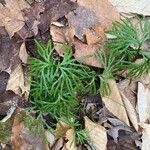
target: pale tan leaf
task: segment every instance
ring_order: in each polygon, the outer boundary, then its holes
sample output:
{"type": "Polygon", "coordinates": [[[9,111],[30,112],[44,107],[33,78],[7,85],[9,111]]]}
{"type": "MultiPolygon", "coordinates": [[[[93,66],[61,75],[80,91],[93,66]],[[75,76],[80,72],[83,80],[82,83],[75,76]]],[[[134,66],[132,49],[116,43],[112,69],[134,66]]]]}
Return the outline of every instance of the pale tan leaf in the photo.
{"type": "Polygon", "coordinates": [[[135,109],[127,98],[123,93],[121,93],[122,99],[125,107],[130,120],[132,124],[136,130],[137,132],[138,130],[138,121],[137,116],[135,110],[135,109]]]}
{"type": "Polygon", "coordinates": [[[56,51],[57,51],[60,56],[63,56],[63,52],[62,47],[63,45],[61,44],[65,43],[65,29],[64,28],[60,28],[56,26],[52,25],[51,24],[51,28],[50,33],[52,37],[52,39],[54,42],[54,47],[56,51]]]}
{"type": "Polygon", "coordinates": [[[74,135],[74,130],[73,129],[69,129],[66,133],[66,136],[65,136],[68,141],[66,144],[66,148],[69,150],[77,150],[77,148],[75,144],[74,135]]]}
{"type": "Polygon", "coordinates": [[[27,63],[28,55],[26,50],[25,43],[23,42],[20,48],[19,56],[22,62],[26,64],[27,63]]]}
{"type": "Polygon", "coordinates": [[[139,116],[140,122],[144,122],[143,123],[147,121],[148,118],[149,120],[150,116],[150,92],[148,88],[145,88],[143,84],[139,82],[138,83],[138,87],[137,102],[137,110],[139,114],[139,116]]]}
{"type": "Polygon", "coordinates": [[[17,94],[21,96],[23,95],[21,94],[24,94],[24,98],[27,99],[28,99],[30,89],[30,85],[29,85],[28,81],[24,75],[23,70],[21,64],[19,64],[14,71],[10,74],[10,79],[9,77],[8,83],[6,89],[7,90],[11,90],[15,92],[17,94]]]}
{"type": "Polygon", "coordinates": [[[124,104],[122,100],[122,98],[119,91],[116,83],[115,80],[108,80],[109,86],[110,84],[111,93],[110,95],[102,98],[103,102],[104,102],[107,109],[118,118],[122,121],[126,123],[127,125],[131,125],[129,123],[129,121],[126,110],[124,104]]]}
{"type": "Polygon", "coordinates": [[[49,141],[50,146],[52,146],[55,142],[56,138],[55,137],[52,133],[47,130],[45,132],[46,139],[48,143],[49,141]]]}
{"type": "Polygon", "coordinates": [[[0,8],[0,22],[2,22],[2,24],[0,24],[0,26],[5,26],[6,29],[10,37],[12,37],[13,36],[15,32],[19,31],[24,25],[25,24],[25,20],[23,16],[22,11],[23,9],[31,7],[23,0],[5,0],[6,4],[4,7],[1,3],[0,8]]]}
{"type": "Polygon", "coordinates": [[[129,0],[131,1],[127,0],[108,0],[120,11],[118,12],[131,13],[139,14],[143,15],[150,16],[150,0],[137,0],[139,1],[135,0],[129,0]]]}
{"type": "Polygon", "coordinates": [[[87,130],[91,141],[93,145],[96,149],[97,150],[104,150],[106,149],[107,141],[107,136],[106,129],[102,126],[98,124],[93,122],[87,117],[83,118],[85,119],[85,127],[87,130]]]}
{"type": "Polygon", "coordinates": [[[140,125],[143,129],[142,134],[142,150],[149,150],[150,148],[150,124],[141,123],[140,125]]]}

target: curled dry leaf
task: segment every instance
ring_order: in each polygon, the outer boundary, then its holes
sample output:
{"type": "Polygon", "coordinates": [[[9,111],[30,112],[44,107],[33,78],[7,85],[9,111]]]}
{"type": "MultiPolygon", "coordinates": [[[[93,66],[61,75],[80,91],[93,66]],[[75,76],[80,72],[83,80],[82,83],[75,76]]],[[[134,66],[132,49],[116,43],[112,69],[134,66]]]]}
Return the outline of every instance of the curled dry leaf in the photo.
{"type": "Polygon", "coordinates": [[[85,127],[88,132],[89,136],[90,139],[93,145],[96,149],[97,150],[105,150],[106,148],[107,142],[107,138],[106,129],[102,126],[98,124],[93,122],[87,117],[83,118],[85,119],[85,127]]]}
{"type": "Polygon", "coordinates": [[[10,37],[12,37],[13,36],[15,32],[19,31],[24,25],[25,24],[25,20],[23,16],[22,10],[26,8],[27,8],[31,7],[23,0],[5,0],[6,4],[3,6],[1,3],[0,6],[0,24],[1,22],[0,26],[5,26],[5,28],[7,31],[10,37]]]}
{"type": "Polygon", "coordinates": [[[121,93],[122,99],[125,107],[130,120],[136,131],[138,131],[138,121],[137,116],[135,110],[135,109],[127,98],[123,93],[121,93]]]}
{"type": "Polygon", "coordinates": [[[129,124],[130,126],[128,116],[121,96],[116,83],[115,80],[108,80],[110,86],[111,92],[112,93],[108,96],[102,98],[103,102],[104,102],[107,109],[118,118],[122,121],[126,123],[129,127],[129,124]]]}
{"type": "Polygon", "coordinates": [[[21,96],[24,95],[24,98],[27,99],[28,99],[30,88],[30,86],[23,72],[23,68],[22,68],[21,64],[19,64],[14,71],[10,74],[10,78],[9,78],[6,90],[11,90],[15,92],[17,94],[21,96]]]}
{"type": "Polygon", "coordinates": [[[75,144],[74,135],[74,130],[73,129],[69,129],[66,133],[66,136],[65,136],[68,141],[66,144],[66,148],[69,150],[77,150],[77,148],[75,144]]]}
{"type": "Polygon", "coordinates": [[[146,123],[144,122],[148,121],[146,120],[150,118],[150,92],[148,88],[145,88],[143,84],[139,82],[138,83],[138,87],[137,102],[137,110],[139,114],[139,116],[140,122],[146,123]]]}

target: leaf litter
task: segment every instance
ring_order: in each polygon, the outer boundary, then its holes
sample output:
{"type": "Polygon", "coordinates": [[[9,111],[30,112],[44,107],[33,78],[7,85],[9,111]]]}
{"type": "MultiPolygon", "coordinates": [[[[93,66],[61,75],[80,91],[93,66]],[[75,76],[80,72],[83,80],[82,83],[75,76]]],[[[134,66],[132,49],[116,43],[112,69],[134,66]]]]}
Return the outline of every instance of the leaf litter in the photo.
{"type": "MultiPolygon", "coordinates": [[[[0,118],[4,123],[11,119],[14,119],[12,126],[11,144],[14,149],[31,149],[35,148],[42,149],[50,149],[40,138],[33,135],[22,122],[18,121],[18,118],[14,116],[22,108],[28,107],[28,98],[30,89],[26,73],[26,64],[28,59],[28,55],[36,55],[35,46],[33,43],[33,38],[37,38],[46,43],[51,35],[51,37],[54,42],[54,47],[58,54],[63,58],[62,43],[70,43],[74,48],[74,56],[77,61],[98,68],[103,68],[102,64],[96,60],[94,53],[107,39],[105,31],[111,28],[112,22],[117,21],[120,19],[122,12],[129,13],[135,13],[149,16],[148,6],[146,1],[132,2],[132,5],[127,5],[126,1],[116,1],[112,0],[106,1],[87,0],[87,1],[80,0],[76,1],[62,0],[43,1],[5,0],[6,1],[0,4],[0,86],[0,118]]],[[[149,79],[147,74],[146,76],[137,80],[129,81],[128,79],[124,79],[118,83],[114,80],[109,80],[112,93],[107,97],[98,98],[102,105],[97,107],[100,103],[95,103],[91,97],[92,102],[87,103],[92,103],[92,107],[86,106],[91,109],[96,106],[99,111],[92,109],[93,116],[99,121],[95,122],[90,116],[85,117],[85,127],[89,133],[89,138],[86,144],[80,146],[87,149],[90,146],[100,150],[111,149],[135,149],[140,148],[140,144],[142,150],[146,150],[150,147],[148,141],[150,137],[149,130],[149,124],[150,114],[149,109],[150,105],[149,100],[149,79]],[[98,114],[98,118],[94,116],[98,114]]],[[[55,140],[55,135],[51,136],[49,135],[50,146],[53,149],[76,149],[80,147],[74,144],[72,144],[74,132],[72,128],[67,127],[65,132],[66,136],[66,139],[62,138],[55,140]]],[[[57,132],[62,133],[62,129],[57,127],[57,132]]]]}

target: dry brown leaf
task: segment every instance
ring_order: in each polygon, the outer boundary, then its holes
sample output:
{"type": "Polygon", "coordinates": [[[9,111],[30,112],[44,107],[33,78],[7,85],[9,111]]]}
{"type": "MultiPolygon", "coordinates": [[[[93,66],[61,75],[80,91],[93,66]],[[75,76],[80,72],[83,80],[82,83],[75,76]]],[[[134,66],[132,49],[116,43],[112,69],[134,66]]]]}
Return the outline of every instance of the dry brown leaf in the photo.
{"type": "Polygon", "coordinates": [[[69,150],[77,150],[77,148],[75,144],[74,137],[74,130],[73,129],[69,129],[66,133],[66,136],[65,136],[68,141],[66,144],[66,148],[69,150]]]}
{"type": "Polygon", "coordinates": [[[76,59],[77,60],[82,63],[93,66],[98,67],[102,67],[102,66],[99,62],[94,55],[95,51],[100,47],[97,45],[89,45],[85,44],[80,41],[76,39],[74,40],[75,50],[74,56],[76,59]]]}
{"type": "Polygon", "coordinates": [[[142,134],[142,150],[149,150],[150,148],[150,124],[141,123],[140,125],[143,129],[142,134]]]}
{"type": "Polygon", "coordinates": [[[43,139],[39,137],[34,135],[26,128],[25,127],[24,125],[20,120],[18,116],[15,116],[14,122],[12,127],[12,131],[13,133],[11,137],[11,140],[12,146],[14,150],[21,150],[34,149],[43,150],[47,150],[46,145],[43,141],[43,139]]]}
{"type": "Polygon", "coordinates": [[[143,15],[150,16],[150,0],[137,0],[139,1],[135,0],[129,0],[131,1],[127,0],[108,0],[120,11],[118,12],[131,13],[139,14],[143,15]]]}
{"type": "Polygon", "coordinates": [[[90,29],[84,28],[83,31],[84,34],[86,39],[86,43],[89,45],[92,45],[100,43],[102,40],[91,31],[90,29]]]}
{"type": "Polygon", "coordinates": [[[25,43],[23,42],[20,48],[19,56],[22,62],[26,64],[27,63],[28,55],[26,50],[25,43]]]}
{"type": "Polygon", "coordinates": [[[138,132],[138,121],[137,116],[135,110],[135,109],[127,98],[123,93],[121,93],[122,99],[125,107],[130,120],[136,131],[138,132]]]}
{"type": "Polygon", "coordinates": [[[97,150],[104,150],[106,149],[107,141],[107,136],[106,129],[102,126],[98,124],[93,122],[87,117],[83,118],[85,119],[85,128],[87,129],[89,136],[90,139],[93,145],[96,149],[97,150]]]}
{"type": "Polygon", "coordinates": [[[69,27],[71,27],[75,32],[75,36],[82,41],[84,41],[83,33],[84,29],[88,29],[92,28],[93,25],[98,22],[98,19],[93,11],[85,7],[81,6],[80,5],[77,9],[72,12],[71,12],[67,15],[68,23],[69,23],[69,27]]]}
{"type": "Polygon", "coordinates": [[[5,28],[7,31],[10,37],[12,37],[13,36],[15,32],[19,31],[24,25],[25,24],[25,20],[23,16],[22,11],[23,9],[31,7],[23,0],[5,0],[6,4],[4,7],[1,3],[0,6],[0,22],[3,24],[0,24],[0,26],[5,26],[5,28]]]}
{"type": "Polygon", "coordinates": [[[143,84],[139,82],[138,83],[138,87],[137,102],[137,110],[139,114],[139,116],[140,122],[145,123],[147,120],[148,119],[150,118],[150,92],[148,88],[145,88],[143,84]]]}
{"type": "Polygon", "coordinates": [[[21,64],[19,64],[14,71],[10,74],[10,78],[9,78],[6,90],[11,90],[15,92],[17,94],[21,96],[24,95],[24,98],[27,99],[28,99],[30,88],[30,86],[26,78],[23,73],[23,70],[21,64]]]}
{"type": "Polygon", "coordinates": [[[86,6],[84,7],[88,8],[94,12],[98,18],[99,22],[103,25],[103,27],[107,29],[111,27],[112,22],[120,19],[120,15],[116,8],[107,0],[98,0],[100,1],[94,0],[78,0],[78,4],[81,6],[86,6]]]}
{"type": "Polygon", "coordinates": [[[102,98],[103,102],[104,102],[107,109],[118,118],[122,121],[124,121],[129,127],[129,124],[130,126],[129,121],[125,107],[123,102],[119,91],[116,83],[115,80],[108,80],[109,86],[110,84],[111,93],[110,95],[102,98]]]}
{"type": "Polygon", "coordinates": [[[67,131],[70,127],[69,125],[62,121],[59,121],[56,126],[56,137],[61,137],[65,135],[67,131]]]}
{"type": "Polygon", "coordinates": [[[54,42],[54,46],[56,50],[60,56],[64,56],[63,55],[62,43],[65,43],[66,39],[70,39],[70,37],[75,47],[75,51],[74,56],[76,59],[78,61],[85,64],[97,67],[102,67],[102,66],[95,57],[94,54],[97,48],[99,48],[99,46],[97,45],[89,45],[85,44],[80,41],[76,39],[73,39],[73,35],[74,36],[72,32],[74,31],[72,30],[71,30],[66,33],[65,33],[66,29],[64,28],[60,28],[55,26],[51,26],[51,32],[52,38],[54,42]],[[68,37],[69,36],[65,34],[69,34],[71,35],[68,37]],[[72,38],[71,36],[72,33],[72,38]]]}
{"type": "Polygon", "coordinates": [[[121,91],[128,99],[134,108],[136,107],[137,97],[137,82],[132,81],[128,79],[124,79],[126,80],[123,80],[118,83],[117,84],[117,85],[119,89],[119,91],[121,91]]]}

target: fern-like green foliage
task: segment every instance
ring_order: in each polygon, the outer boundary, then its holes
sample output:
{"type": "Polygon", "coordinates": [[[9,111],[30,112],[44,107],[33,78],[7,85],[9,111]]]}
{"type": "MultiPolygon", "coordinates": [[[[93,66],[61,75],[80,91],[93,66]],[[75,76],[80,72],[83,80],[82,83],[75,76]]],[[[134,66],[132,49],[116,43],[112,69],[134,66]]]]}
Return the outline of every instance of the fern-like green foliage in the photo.
{"type": "Polygon", "coordinates": [[[122,20],[120,21],[122,22],[114,22],[112,28],[108,33],[114,36],[114,38],[110,40],[107,41],[106,44],[107,47],[115,51],[119,51],[117,52],[121,54],[120,55],[124,56],[124,60],[125,59],[128,61],[133,61],[136,57],[141,49],[142,45],[148,40],[150,39],[150,24],[148,20],[146,19],[140,20],[142,19],[137,19],[137,23],[134,25],[131,21],[131,20],[127,18],[122,20]]]}
{"type": "Polygon", "coordinates": [[[64,45],[63,50],[64,48],[64,57],[62,58],[55,56],[55,54],[52,41],[48,42],[47,46],[45,46],[41,43],[40,43],[35,40],[37,47],[38,54],[40,55],[40,58],[33,58],[33,57],[29,59],[29,73],[32,78],[33,78],[31,82],[32,87],[31,88],[31,94],[32,103],[33,103],[35,107],[44,112],[50,113],[54,116],[69,115],[67,114],[73,113],[74,108],[78,105],[78,101],[76,97],[77,93],[82,93],[83,91],[87,91],[90,92],[97,88],[95,88],[94,80],[93,79],[95,75],[95,72],[93,71],[88,67],[84,65],[77,63],[72,57],[72,50],[70,46],[68,45],[64,45]]]}
{"type": "Polygon", "coordinates": [[[99,75],[100,81],[100,91],[102,95],[109,95],[111,91],[110,90],[108,82],[108,79],[110,79],[114,78],[119,70],[126,70],[128,74],[128,77],[133,78],[137,78],[142,76],[143,75],[148,73],[150,69],[150,50],[142,48],[145,43],[145,42],[150,41],[150,22],[146,19],[142,19],[142,20],[138,18],[136,24],[134,24],[127,18],[128,19],[124,19],[119,22],[114,22],[112,28],[108,33],[113,36],[113,38],[106,41],[104,45],[104,49],[105,48],[107,52],[105,52],[102,50],[98,50],[96,53],[97,58],[102,64],[104,69],[103,73],[99,75]],[[140,58],[142,60],[141,61],[137,63],[135,61],[140,58]]]}
{"type": "Polygon", "coordinates": [[[100,76],[98,76],[100,80],[100,88],[99,88],[101,95],[109,95],[111,91],[110,90],[109,84],[108,81],[110,79],[114,79],[115,77],[116,72],[121,68],[122,64],[122,59],[118,60],[115,58],[118,56],[117,51],[112,51],[109,53],[104,52],[104,50],[99,50],[95,53],[97,58],[103,66],[104,71],[102,71],[104,72],[98,75],[100,76]]]}

